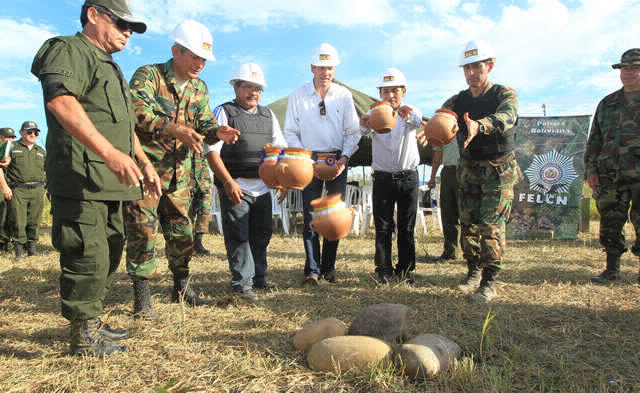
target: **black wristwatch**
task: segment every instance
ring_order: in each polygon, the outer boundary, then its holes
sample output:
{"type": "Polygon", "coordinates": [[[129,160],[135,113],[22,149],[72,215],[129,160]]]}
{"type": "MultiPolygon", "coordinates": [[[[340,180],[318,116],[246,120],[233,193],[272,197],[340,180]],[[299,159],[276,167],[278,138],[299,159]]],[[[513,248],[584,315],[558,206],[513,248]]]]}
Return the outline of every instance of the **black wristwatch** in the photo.
{"type": "Polygon", "coordinates": [[[478,122],[479,123],[478,130],[479,133],[484,134],[485,132],[485,127],[482,123],[478,122]]]}

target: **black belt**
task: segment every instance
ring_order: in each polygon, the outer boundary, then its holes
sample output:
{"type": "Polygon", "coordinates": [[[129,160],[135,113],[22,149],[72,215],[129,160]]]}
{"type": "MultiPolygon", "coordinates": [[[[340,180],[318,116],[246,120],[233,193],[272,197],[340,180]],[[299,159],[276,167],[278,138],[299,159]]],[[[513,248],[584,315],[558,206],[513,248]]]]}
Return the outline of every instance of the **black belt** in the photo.
{"type": "Polygon", "coordinates": [[[394,180],[401,179],[405,178],[412,174],[417,172],[417,170],[415,169],[409,169],[411,170],[407,170],[396,172],[386,172],[382,171],[374,170],[374,175],[377,176],[390,177],[394,180]]]}
{"type": "Polygon", "coordinates": [[[30,182],[28,183],[13,183],[9,184],[10,188],[16,188],[33,189],[38,188],[44,186],[44,182],[30,182]]]}
{"type": "Polygon", "coordinates": [[[335,154],[336,160],[340,159],[342,154],[341,150],[338,150],[334,151],[313,151],[311,156],[312,160],[317,161],[318,155],[319,154],[335,154]]]}
{"type": "Polygon", "coordinates": [[[444,165],[443,167],[446,169],[447,168],[457,168],[457,165],[444,165]]]}

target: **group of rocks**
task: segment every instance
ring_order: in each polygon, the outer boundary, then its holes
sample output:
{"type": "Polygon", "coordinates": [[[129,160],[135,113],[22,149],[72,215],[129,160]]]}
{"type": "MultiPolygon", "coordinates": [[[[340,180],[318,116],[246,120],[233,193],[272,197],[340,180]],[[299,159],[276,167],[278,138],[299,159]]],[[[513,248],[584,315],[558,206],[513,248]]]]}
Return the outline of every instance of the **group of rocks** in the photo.
{"type": "Polygon", "coordinates": [[[460,346],[446,337],[436,334],[421,334],[409,340],[410,308],[402,304],[382,303],[367,307],[356,317],[349,327],[337,318],[329,318],[313,322],[296,332],[293,338],[294,347],[300,351],[308,351],[307,360],[312,369],[330,372],[343,372],[353,370],[366,370],[376,366],[385,369],[389,366],[413,378],[429,378],[447,370],[461,354],[460,346]]]}

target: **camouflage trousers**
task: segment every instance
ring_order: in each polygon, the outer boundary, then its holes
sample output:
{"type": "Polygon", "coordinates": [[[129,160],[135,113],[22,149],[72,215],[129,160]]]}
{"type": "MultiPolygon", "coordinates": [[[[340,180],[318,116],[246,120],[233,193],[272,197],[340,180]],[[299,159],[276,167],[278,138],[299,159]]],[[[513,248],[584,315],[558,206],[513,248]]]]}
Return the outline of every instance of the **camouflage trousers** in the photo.
{"type": "Polygon", "coordinates": [[[460,159],[457,175],[460,206],[460,218],[461,222],[463,255],[467,261],[476,261],[481,268],[490,268],[496,271],[500,269],[500,263],[506,248],[505,225],[509,218],[514,196],[513,188],[520,178],[521,172],[513,154],[511,153],[494,160],[470,160],[460,159]]]}
{"type": "MultiPolygon", "coordinates": [[[[191,207],[189,211],[189,216],[193,223],[193,233],[209,233],[209,223],[211,218],[210,213],[211,213],[213,197],[212,186],[209,181],[209,188],[202,189],[200,185],[196,184],[196,186],[191,189],[191,207]]],[[[206,183],[202,185],[206,187],[206,183]]]]}
{"type": "Polygon", "coordinates": [[[188,271],[188,264],[193,252],[193,240],[192,223],[188,215],[190,203],[189,189],[185,187],[170,193],[165,193],[157,200],[146,197],[142,200],[129,202],[125,205],[124,212],[127,236],[126,261],[127,272],[131,278],[150,278],[156,273],[156,260],[155,240],[160,226],[166,242],[165,252],[169,265],[169,269],[174,273],[188,271]]]}
{"type": "Polygon", "coordinates": [[[596,197],[596,205],[600,215],[600,242],[607,254],[620,255],[627,251],[627,244],[623,230],[624,224],[630,219],[635,231],[635,242],[631,250],[634,255],[640,256],[640,182],[630,182],[626,183],[614,182],[606,182],[600,177],[601,185],[596,197]]]}

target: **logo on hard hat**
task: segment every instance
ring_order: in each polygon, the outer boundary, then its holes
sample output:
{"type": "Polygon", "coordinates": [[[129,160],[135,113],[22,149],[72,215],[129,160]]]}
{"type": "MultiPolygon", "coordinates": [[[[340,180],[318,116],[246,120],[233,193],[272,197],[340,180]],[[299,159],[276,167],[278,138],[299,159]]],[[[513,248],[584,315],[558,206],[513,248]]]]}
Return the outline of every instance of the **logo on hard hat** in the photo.
{"type": "Polygon", "coordinates": [[[478,55],[478,51],[477,49],[473,49],[465,52],[465,58],[467,58],[472,56],[476,56],[478,55]]]}
{"type": "Polygon", "coordinates": [[[202,47],[203,49],[208,51],[212,51],[212,45],[209,43],[203,42],[202,47]]]}
{"type": "Polygon", "coordinates": [[[251,75],[253,78],[257,77],[258,75],[258,73],[256,72],[252,72],[251,75]]]}
{"type": "Polygon", "coordinates": [[[320,60],[330,60],[331,58],[332,57],[328,54],[320,54],[319,57],[320,60]]]}
{"type": "Polygon", "coordinates": [[[393,76],[384,76],[383,81],[386,82],[391,82],[395,80],[395,77],[393,76]]]}

